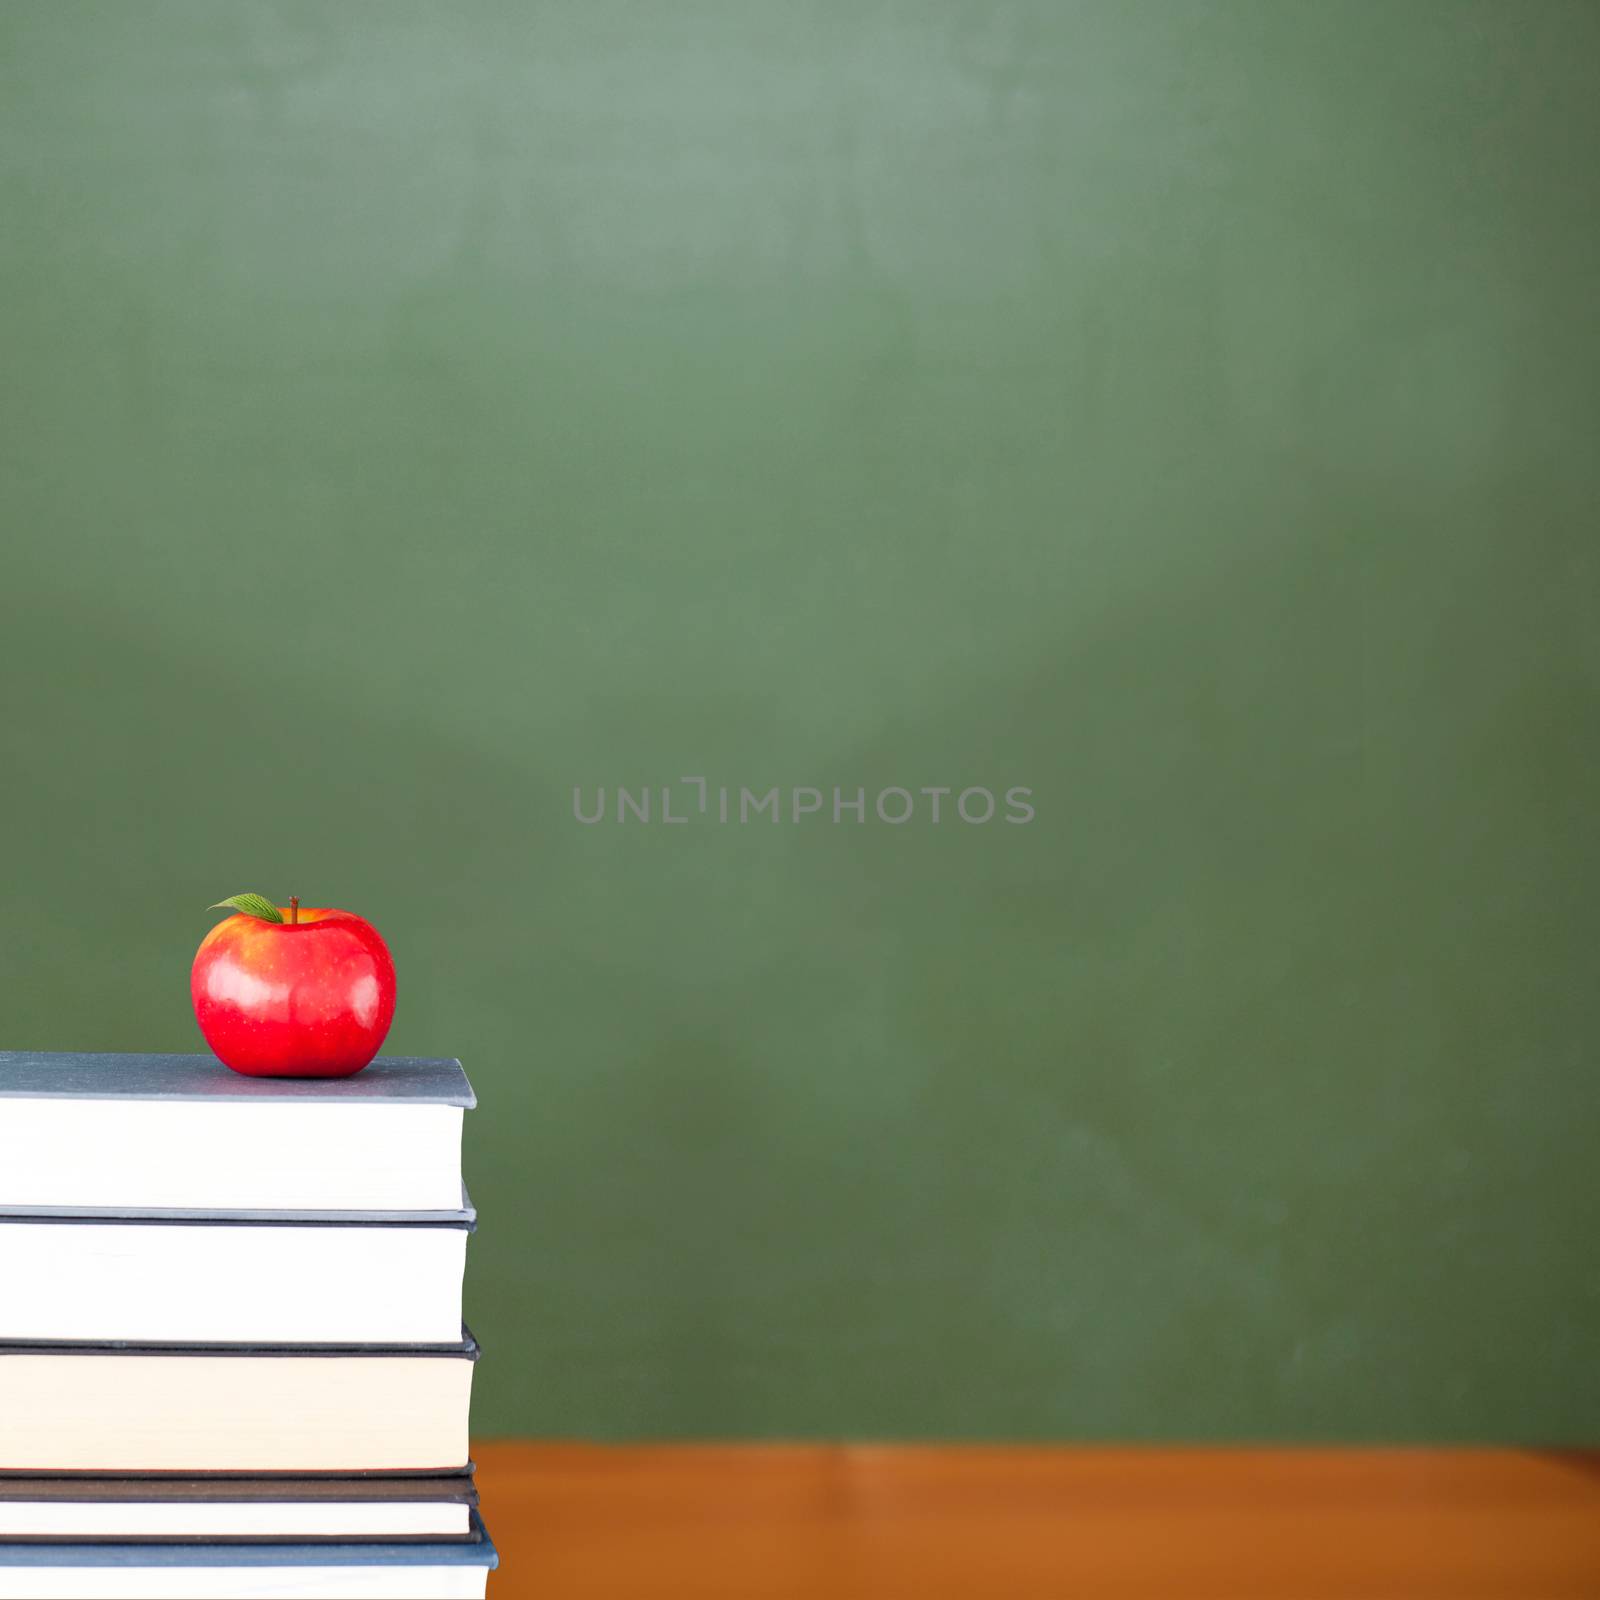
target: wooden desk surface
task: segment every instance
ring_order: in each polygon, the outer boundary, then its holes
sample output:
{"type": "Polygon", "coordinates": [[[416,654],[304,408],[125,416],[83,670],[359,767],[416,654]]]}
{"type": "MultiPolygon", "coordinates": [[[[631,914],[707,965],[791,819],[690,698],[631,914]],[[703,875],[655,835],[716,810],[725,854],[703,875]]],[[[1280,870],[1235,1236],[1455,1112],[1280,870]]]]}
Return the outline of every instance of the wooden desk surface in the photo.
{"type": "Polygon", "coordinates": [[[1444,1600],[1573,1600],[1600,1596],[1600,1454],[1486,1450],[1309,1450],[823,1446],[595,1446],[485,1442],[477,1447],[484,1515],[503,1555],[490,1600],[589,1600],[594,1597],[880,1600],[1066,1600],[1159,1596],[1198,1600],[1444,1600]]]}

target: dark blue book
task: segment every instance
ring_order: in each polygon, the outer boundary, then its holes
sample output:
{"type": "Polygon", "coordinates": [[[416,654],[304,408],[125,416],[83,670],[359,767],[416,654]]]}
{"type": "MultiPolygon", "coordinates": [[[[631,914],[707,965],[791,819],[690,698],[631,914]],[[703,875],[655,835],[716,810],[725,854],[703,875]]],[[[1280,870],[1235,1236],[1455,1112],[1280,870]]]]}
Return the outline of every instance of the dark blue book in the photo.
{"type": "Polygon", "coordinates": [[[233,1072],[209,1055],[64,1054],[0,1052],[0,1212],[46,1214],[101,1209],[141,1212],[377,1214],[453,1221],[461,1209],[460,1143],[463,1115],[476,1101],[459,1061],[380,1057],[359,1073],[344,1079],[251,1078],[233,1072]]]}
{"type": "Polygon", "coordinates": [[[0,1600],[42,1600],[70,1596],[74,1600],[265,1600],[480,1600],[486,1594],[487,1574],[498,1565],[497,1551],[473,1513],[473,1539],[451,1542],[166,1545],[147,1543],[95,1543],[73,1544],[0,1543],[0,1600]]]}
{"type": "Polygon", "coordinates": [[[0,1475],[0,1544],[19,1542],[237,1542],[260,1543],[436,1542],[476,1538],[472,1515],[479,1499],[471,1476],[462,1474],[436,1477],[244,1478],[217,1475],[184,1478],[55,1476],[26,1478],[0,1475]]]}

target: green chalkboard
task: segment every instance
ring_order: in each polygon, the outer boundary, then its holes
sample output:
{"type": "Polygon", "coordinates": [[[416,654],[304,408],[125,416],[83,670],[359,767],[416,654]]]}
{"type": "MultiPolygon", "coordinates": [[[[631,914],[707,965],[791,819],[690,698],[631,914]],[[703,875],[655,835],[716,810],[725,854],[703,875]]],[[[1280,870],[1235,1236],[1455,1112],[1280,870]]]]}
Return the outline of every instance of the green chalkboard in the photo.
{"type": "Polygon", "coordinates": [[[387,932],[401,972],[393,1052],[462,1057],[480,1093],[466,1152],[481,1219],[468,1280],[484,1434],[1593,1439],[1600,1430],[1597,1186],[1597,320],[1600,9],[1585,3],[1400,0],[785,0],[7,1],[0,9],[0,826],[6,839],[0,973],[8,1048],[194,1049],[186,970],[213,901],[244,888],[360,910],[387,932]]]}

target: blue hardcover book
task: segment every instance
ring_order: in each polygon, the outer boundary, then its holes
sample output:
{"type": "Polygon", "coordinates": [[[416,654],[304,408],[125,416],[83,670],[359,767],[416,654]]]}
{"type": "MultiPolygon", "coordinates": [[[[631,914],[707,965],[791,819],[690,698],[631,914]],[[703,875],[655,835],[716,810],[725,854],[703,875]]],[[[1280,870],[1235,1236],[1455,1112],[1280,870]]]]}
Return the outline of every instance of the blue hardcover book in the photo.
{"type": "Polygon", "coordinates": [[[498,1565],[497,1551],[473,1513],[474,1539],[436,1543],[267,1544],[169,1545],[142,1543],[29,1544],[0,1542],[0,1600],[237,1600],[421,1600],[482,1600],[489,1572],[498,1565]]]}
{"type": "Polygon", "coordinates": [[[89,1542],[381,1542],[464,1540],[475,1537],[471,1513],[479,1501],[470,1475],[427,1477],[393,1476],[297,1478],[290,1477],[244,1478],[218,1475],[186,1478],[53,1476],[25,1478],[0,1475],[0,1543],[35,1541],[71,1544],[89,1542]]]}
{"type": "Polygon", "coordinates": [[[64,1054],[4,1052],[0,1062],[0,1214],[77,1214],[98,1209],[149,1214],[189,1211],[267,1218],[293,1212],[458,1221],[462,1207],[460,1148],[463,1115],[476,1101],[459,1061],[380,1057],[359,1073],[343,1079],[250,1078],[233,1072],[209,1055],[64,1054]]]}

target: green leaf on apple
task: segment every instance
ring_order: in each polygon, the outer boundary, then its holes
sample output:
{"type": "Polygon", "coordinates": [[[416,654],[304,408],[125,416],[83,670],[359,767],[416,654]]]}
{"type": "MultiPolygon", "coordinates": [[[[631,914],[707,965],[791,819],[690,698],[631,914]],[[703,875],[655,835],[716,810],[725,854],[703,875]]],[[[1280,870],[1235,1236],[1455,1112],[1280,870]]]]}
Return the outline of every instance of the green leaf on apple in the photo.
{"type": "Polygon", "coordinates": [[[229,909],[267,922],[280,924],[285,920],[276,905],[261,895],[250,893],[240,893],[214,904],[206,909],[229,909]]]}

